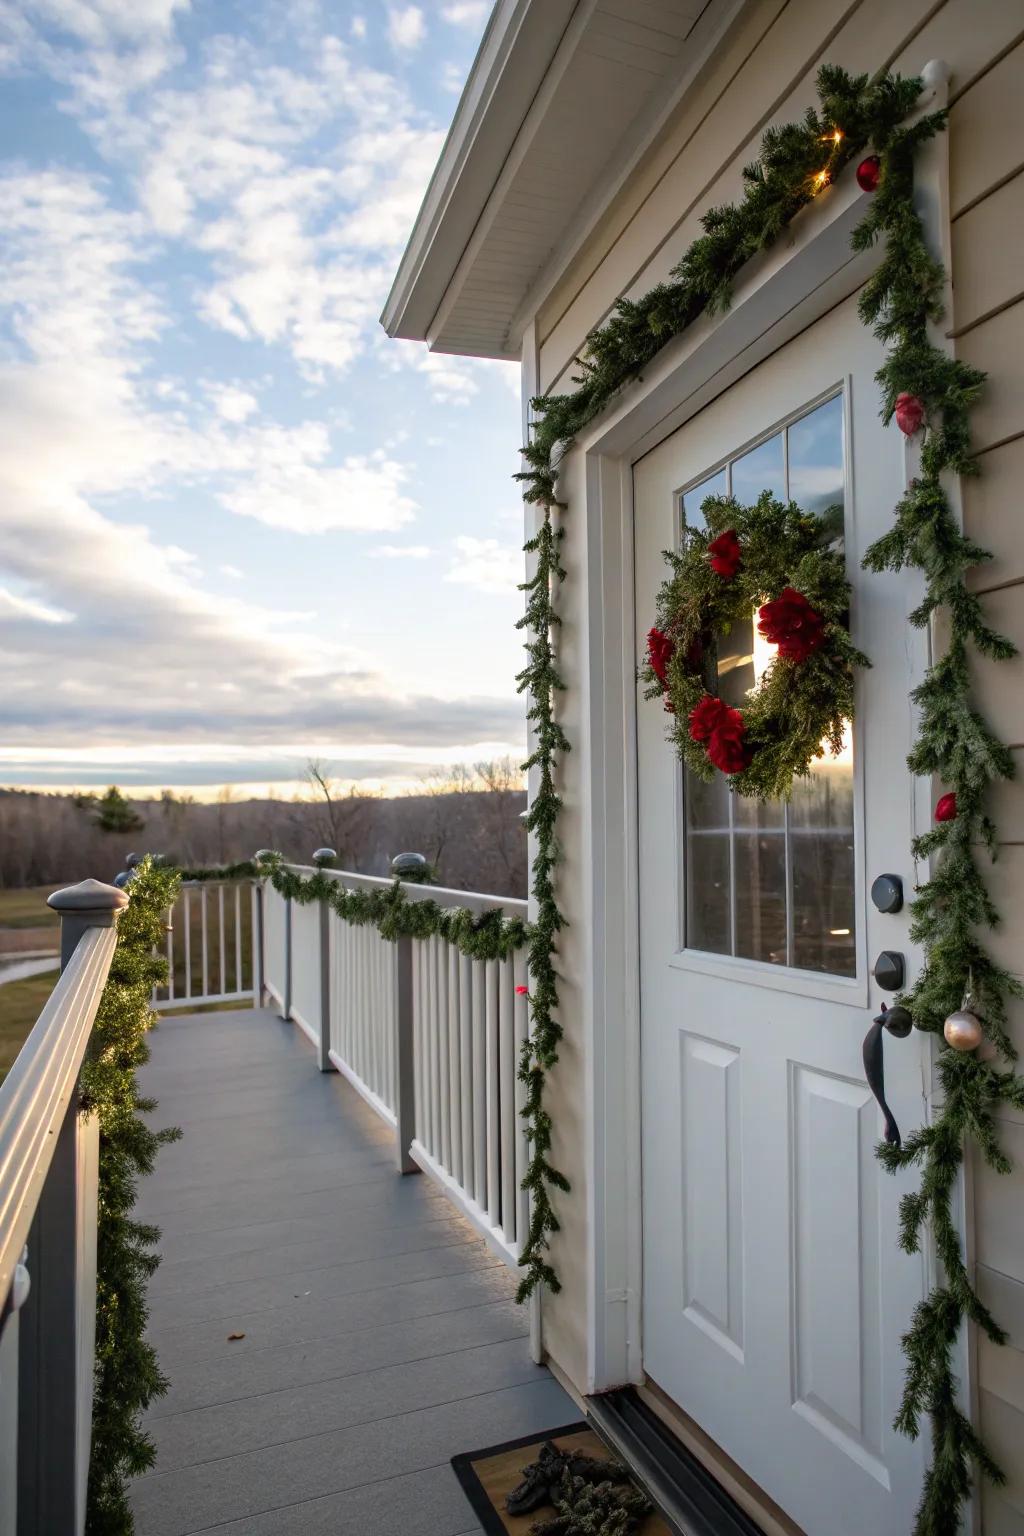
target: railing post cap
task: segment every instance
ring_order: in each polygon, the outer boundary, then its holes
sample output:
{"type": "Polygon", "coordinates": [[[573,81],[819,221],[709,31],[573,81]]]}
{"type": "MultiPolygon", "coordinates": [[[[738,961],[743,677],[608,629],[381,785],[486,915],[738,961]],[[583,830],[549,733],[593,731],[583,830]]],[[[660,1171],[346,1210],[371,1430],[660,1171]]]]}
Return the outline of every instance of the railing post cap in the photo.
{"type": "Polygon", "coordinates": [[[422,882],[427,878],[430,872],[430,866],[425,856],[418,853],[407,852],[396,855],[391,862],[392,872],[396,878],[422,882]]]}
{"type": "Polygon", "coordinates": [[[88,878],[75,885],[53,892],[47,899],[47,905],[62,915],[77,915],[102,912],[115,913],[127,906],[129,897],[121,888],[88,878]]]}
{"type": "Polygon", "coordinates": [[[337,857],[336,851],[328,847],[320,847],[312,855],[313,863],[319,866],[323,866],[333,863],[337,857]]]}
{"type": "Polygon", "coordinates": [[[125,868],[129,871],[133,870],[141,861],[141,855],[136,852],[129,852],[125,858],[125,868]]]}

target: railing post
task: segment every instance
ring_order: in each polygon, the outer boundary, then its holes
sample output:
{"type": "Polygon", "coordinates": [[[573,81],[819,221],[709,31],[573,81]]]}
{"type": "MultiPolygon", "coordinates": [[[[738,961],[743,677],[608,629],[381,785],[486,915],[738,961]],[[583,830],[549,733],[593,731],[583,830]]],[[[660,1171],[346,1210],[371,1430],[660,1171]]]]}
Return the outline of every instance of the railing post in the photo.
{"type": "Polygon", "coordinates": [[[287,1021],[291,1019],[292,1009],[293,975],[292,934],[292,897],[285,897],[284,908],[284,970],[282,1012],[283,1019],[287,1021]]]}
{"type": "MultiPolygon", "coordinates": [[[[421,1171],[411,1155],[410,1149],[418,1130],[415,1120],[416,1069],[414,1035],[414,988],[413,943],[411,936],[402,935],[397,942],[396,972],[395,1057],[397,1067],[395,1075],[396,1154],[399,1171],[404,1174],[421,1171]]],[[[415,883],[424,883],[430,876],[429,863],[422,854],[404,853],[393,858],[391,868],[396,878],[415,883]]]]}
{"type": "MultiPolygon", "coordinates": [[[[264,1008],[266,1000],[265,975],[264,880],[258,874],[252,885],[252,952],[253,996],[254,1008],[264,1008]]],[[[272,850],[259,849],[253,857],[257,866],[273,856],[272,850]]]]}
{"type": "MultiPolygon", "coordinates": [[[[320,1022],[318,1056],[318,1063],[320,1072],[331,1072],[337,1070],[330,1058],[330,1023],[331,1003],[330,980],[330,906],[322,901],[319,908],[320,1011],[320,1022]]],[[[329,867],[337,857],[333,849],[323,847],[316,850],[313,855],[313,863],[320,869],[329,867]]]]}
{"type": "MultiPolygon", "coordinates": [[[[32,1287],[19,1317],[18,1536],[31,1536],[44,1531],[81,1533],[84,1529],[92,1412],[96,1295],[97,1200],[99,1136],[97,1116],[80,1111],[76,1094],[70,1101],[30,1233],[27,1258],[32,1287]]],[[[61,915],[61,971],[66,968],[84,932],[91,927],[112,927],[129,899],[123,890],[93,880],[51,894],[47,903],[61,915]]]]}

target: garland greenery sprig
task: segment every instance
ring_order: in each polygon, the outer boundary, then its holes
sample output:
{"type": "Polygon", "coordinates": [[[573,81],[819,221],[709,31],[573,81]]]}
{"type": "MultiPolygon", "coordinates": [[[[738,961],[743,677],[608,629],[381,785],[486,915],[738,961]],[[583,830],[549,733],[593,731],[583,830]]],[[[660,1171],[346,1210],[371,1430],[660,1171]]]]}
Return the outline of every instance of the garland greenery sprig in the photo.
{"type": "MultiPolygon", "coordinates": [[[[919,475],[897,507],[895,527],[872,548],[865,563],[874,570],[916,567],[926,576],[926,596],[910,621],[923,626],[940,607],[949,617],[949,643],[914,695],[921,719],[908,767],[954,786],[946,800],[957,812],[914,842],[914,855],[934,862],[912,905],[912,938],[925,949],[924,969],[903,1001],[919,1027],[936,1033],[971,993],[991,1049],[1010,1065],[1015,1055],[1006,1032],[1007,1000],[1023,995],[1018,980],[995,962],[978,934],[999,920],[975,855],[979,844],[995,848],[995,831],[985,807],[991,783],[1012,773],[1010,755],[970,703],[969,652],[1004,660],[1014,648],[986,624],[965,573],[988,554],[960,532],[941,477],[976,472],[970,449],[969,412],[984,382],[982,374],[936,348],[928,331],[942,316],[945,272],[928,248],[913,201],[915,151],[946,126],[944,111],[909,120],[921,95],[922,81],[884,74],[870,80],[827,65],[817,75],[818,105],[800,122],[766,132],[759,161],[744,170],[744,193],[737,205],[708,210],[698,237],[665,282],[637,300],[620,300],[606,324],[588,336],[572,392],[536,398],[530,438],[523,449],[525,498],[543,509],[539,574],[546,599],[529,612],[531,665],[523,675],[537,722],[548,723],[558,679],[549,638],[558,621],[551,595],[561,578],[550,515],[557,502],[556,457],[642,372],[661,349],[700,316],[728,308],[734,281],[751,257],[770,248],[798,213],[869,143],[875,152],[862,185],[877,192],[852,242],[857,250],[883,241],[883,260],[861,296],[861,316],[891,351],[879,374],[885,419],[918,405],[928,422],[919,475]]],[[[933,1452],[915,1525],[915,1536],[956,1536],[975,1465],[998,1481],[1002,1475],[959,1406],[952,1358],[965,1317],[1001,1343],[1006,1336],[974,1292],[952,1214],[966,1136],[973,1135],[989,1167],[1005,1173],[1010,1165],[998,1142],[995,1115],[1000,1106],[1024,1107],[1024,1082],[986,1057],[943,1048],[936,1063],[943,1096],[931,1124],[907,1138],[901,1150],[881,1143],[878,1155],[889,1169],[920,1165],[921,1187],[903,1201],[901,1242],[914,1253],[929,1224],[943,1272],[941,1281],[918,1308],[904,1341],[909,1368],[896,1428],[916,1438],[923,1413],[931,1418],[933,1452]]],[[[543,1110],[543,1073],[557,1061],[555,939],[559,924],[552,872],[557,856],[555,774],[565,737],[548,729],[532,758],[545,786],[544,811],[536,826],[535,882],[549,910],[543,940],[535,939],[530,965],[549,964],[543,1009],[535,1008],[534,1116],[548,1142],[550,1125],[543,1110]]]]}
{"type": "Polygon", "coordinates": [[[977,857],[983,845],[994,857],[996,832],[986,806],[992,783],[1013,776],[1012,756],[971,703],[970,652],[1001,661],[1016,654],[1013,644],[986,624],[979,599],[967,586],[967,572],[991,556],[960,530],[943,477],[978,473],[971,455],[969,413],[985,382],[983,373],[938,348],[928,333],[944,316],[945,271],[930,251],[913,200],[915,151],[945,120],[935,113],[877,143],[882,168],[878,190],[854,238],[857,248],[884,241],[884,260],[861,294],[860,315],[889,349],[878,375],[886,421],[894,415],[909,434],[924,426],[919,472],[896,508],[894,526],[868,550],[863,564],[873,571],[917,568],[925,577],[925,597],[909,620],[923,628],[941,608],[948,628],[944,649],[912,696],[919,712],[916,739],[908,761],[912,772],[950,785],[934,828],[915,839],[914,856],[932,863],[911,904],[911,937],[925,949],[925,963],[914,985],[900,999],[919,1029],[942,1035],[947,1017],[964,1007],[977,1016],[989,1044],[983,1053],[940,1047],[936,1063],[941,1095],[931,1122],[895,1147],[882,1142],[878,1154],[888,1169],[921,1168],[921,1187],[901,1201],[901,1244],[908,1253],[919,1252],[927,1227],[934,1240],[942,1276],[916,1311],[903,1343],[909,1368],[896,1426],[916,1438],[923,1414],[931,1418],[933,1452],[916,1524],[917,1536],[956,1536],[975,1464],[997,1483],[1005,1480],[958,1402],[953,1358],[963,1321],[968,1318],[998,1344],[1007,1336],[975,1293],[953,1211],[967,1137],[971,1135],[988,1167],[1005,1174],[1010,1164],[998,1141],[996,1115],[1008,1106],[1024,1110],[1024,1080],[997,1064],[1000,1056],[1008,1067],[1017,1055],[1006,1032],[1007,1002],[1024,996],[1020,981],[995,961],[981,936],[1000,922],[977,857]]]}
{"type": "Polygon", "coordinates": [[[82,1107],[94,1110],[99,1119],[96,1357],[86,1528],[87,1536],[130,1536],[135,1527],[127,1493],[128,1481],[154,1465],[155,1447],[141,1425],[141,1412],[168,1387],[151,1344],[146,1339],[148,1281],[158,1264],[158,1229],[132,1219],[139,1177],[151,1173],[159,1147],[180,1137],[179,1130],[151,1130],[142,1117],[156,1109],[155,1101],[140,1096],[135,1073],[149,1056],[145,1036],[155,1019],[149,1007],[153,987],[167,978],[164,950],[166,912],[178,892],[178,874],[146,858],[127,887],[129,900],[119,919],[116,946],[81,1076],[82,1107]]]}
{"type": "Polygon", "coordinates": [[[288,867],[279,856],[218,867],[180,870],[181,879],[190,883],[265,878],[280,895],[301,905],[324,901],[340,919],[354,926],[375,926],[385,939],[393,942],[404,936],[423,939],[437,935],[468,957],[480,960],[506,960],[530,941],[530,928],[521,918],[508,918],[499,907],[477,915],[466,908],[441,906],[431,898],[411,899],[398,879],[386,887],[347,889],[342,880],[320,868],[307,877],[288,867]]]}
{"type": "Polygon", "coordinates": [[[766,490],[752,507],[728,497],[708,497],[701,506],[706,526],[685,528],[682,550],[664,552],[671,571],[657,597],[658,624],[648,635],[648,658],[642,669],[647,698],[664,697],[671,722],[670,733],[684,764],[708,782],[718,770],[727,773],[734,792],[754,798],[788,797],[795,777],[806,774],[827,745],[838,755],[854,709],[854,667],[870,665],[851,641],[846,623],[850,592],[841,547],[841,510],[820,517],[779,501],[766,490]],[[761,632],[779,647],[758,686],[732,708],[719,697],[718,642],[740,625],[750,626],[756,611],[761,632]]]}

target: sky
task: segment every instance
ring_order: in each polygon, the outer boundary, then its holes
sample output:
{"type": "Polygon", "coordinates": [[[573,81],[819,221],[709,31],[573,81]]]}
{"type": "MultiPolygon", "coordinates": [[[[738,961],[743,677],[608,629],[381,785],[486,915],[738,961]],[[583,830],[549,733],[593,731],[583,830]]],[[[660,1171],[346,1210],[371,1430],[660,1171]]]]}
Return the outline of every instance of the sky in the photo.
{"type": "Polygon", "coordinates": [[[378,318],[490,10],[486,0],[0,0],[0,643],[4,673],[0,785],[88,788],[115,782],[132,791],[288,788],[315,756],[340,779],[386,790],[406,786],[432,766],[522,751],[524,706],[514,689],[520,654],[522,512],[515,486],[520,413],[515,365],[433,355],[418,344],[386,339],[378,318]]]}

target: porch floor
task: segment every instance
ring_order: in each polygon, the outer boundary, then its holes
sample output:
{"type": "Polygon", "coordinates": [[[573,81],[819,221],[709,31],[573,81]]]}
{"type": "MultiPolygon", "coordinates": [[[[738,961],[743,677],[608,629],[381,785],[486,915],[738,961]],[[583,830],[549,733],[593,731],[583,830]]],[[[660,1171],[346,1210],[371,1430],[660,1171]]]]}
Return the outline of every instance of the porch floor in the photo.
{"type": "Polygon", "coordinates": [[[158,1462],[132,1489],[139,1536],[178,1536],[206,1530],[242,1536],[462,1536],[480,1529],[448,1463],[451,1455],[572,1422],[580,1413],[548,1373],[529,1360],[526,1313],[514,1303],[515,1278],[425,1176],[395,1173],[392,1133],[339,1075],[318,1073],[313,1048],[300,1030],[269,1011],[239,1010],[163,1020],[151,1038],[152,1060],[142,1074],[143,1090],[160,1100],[153,1124],[181,1126],[184,1139],[161,1152],[156,1173],[143,1184],[138,1215],[162,1227],[162,1264],[151,1285],[151,1336],[172,1386],[148,1415],[158,1462]]]}

